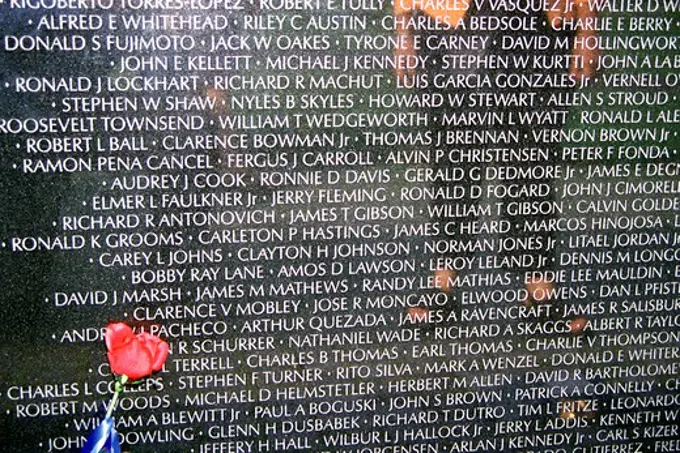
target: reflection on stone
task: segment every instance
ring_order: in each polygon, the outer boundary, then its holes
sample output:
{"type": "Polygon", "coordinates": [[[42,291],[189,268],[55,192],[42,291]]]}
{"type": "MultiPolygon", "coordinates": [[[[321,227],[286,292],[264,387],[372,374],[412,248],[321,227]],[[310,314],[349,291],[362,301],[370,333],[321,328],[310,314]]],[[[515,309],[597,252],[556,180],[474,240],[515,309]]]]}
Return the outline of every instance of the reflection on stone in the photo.
{"type": "Polygon", "coordinates": [[[439,269],[434,272],[435,287],[439,288],[442,292],[449,293],[453,292],[453,287],[449,285],[456,279],[457,275],[456,271],[449,269],[439,269]]]}
{"type": "Polygon", "coordinates": [[[570,329],[572,334],[576,335],[580,335],[584,330],[587,325],[588,321],[587,317],[579,316],[570,322],[570,329]]]}
{"type": "Polygon", "coordinates": [[[540,277],[534,277],[526,283],[527,294],[524,304],[528,307],[545,302],[549,299],[549,295],[552,291],[554,287],[553,283],[547,281],[540,277]]]}

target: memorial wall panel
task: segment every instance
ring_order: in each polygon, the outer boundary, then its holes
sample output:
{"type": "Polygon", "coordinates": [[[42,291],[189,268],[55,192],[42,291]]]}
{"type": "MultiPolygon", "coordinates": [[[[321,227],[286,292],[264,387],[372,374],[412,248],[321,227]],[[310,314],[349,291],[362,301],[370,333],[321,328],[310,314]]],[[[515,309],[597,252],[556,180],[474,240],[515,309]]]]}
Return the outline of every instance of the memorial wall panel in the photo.
{"type": "Polygon", "coordinates": [[[137,384],[126,384],[113,414],[123,451],[212,453],[276,451],[390,453],[508,452],[575,453],[680,452],[680,138],[680,5],[677,0],[177,0],[0,0],[0,271],[2,286],[0,345],[0,428],[5,452],[77,452],[101,422],[117,385],[106,356],[105,327],[116,321],[166,340],[171,352],[162,369],[137,384]]]}

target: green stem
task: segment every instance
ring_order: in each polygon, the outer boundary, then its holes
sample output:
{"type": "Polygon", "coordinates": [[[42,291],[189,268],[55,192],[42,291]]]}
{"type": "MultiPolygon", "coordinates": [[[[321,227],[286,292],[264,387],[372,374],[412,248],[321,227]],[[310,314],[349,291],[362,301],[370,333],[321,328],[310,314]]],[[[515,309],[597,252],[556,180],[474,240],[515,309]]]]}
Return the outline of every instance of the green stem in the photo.
{"type": "Polygon", "coordinates": [[[114,394],[110,403],[107,410],[105,419],[111,417],[117,403],[119,396],[123,392],[123,387],[128,380],[128,378],[125,374],[116,379],[114,394]]]}

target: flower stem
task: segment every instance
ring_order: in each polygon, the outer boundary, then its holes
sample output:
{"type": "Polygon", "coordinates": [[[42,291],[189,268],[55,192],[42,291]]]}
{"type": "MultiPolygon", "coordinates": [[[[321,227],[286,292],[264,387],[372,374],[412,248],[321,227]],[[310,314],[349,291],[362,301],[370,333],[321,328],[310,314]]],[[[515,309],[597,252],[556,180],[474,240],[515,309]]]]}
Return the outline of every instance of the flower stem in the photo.
{"type": "Polygon", "coordinates": [[[115,385],[114,394],[110,403],[108,407],[107,412],[105,418],[111,417],[117,403],[119,396],[123,392],[123,387],[128,380],[128,378],[125,374],[117,378],[115,385]]]}

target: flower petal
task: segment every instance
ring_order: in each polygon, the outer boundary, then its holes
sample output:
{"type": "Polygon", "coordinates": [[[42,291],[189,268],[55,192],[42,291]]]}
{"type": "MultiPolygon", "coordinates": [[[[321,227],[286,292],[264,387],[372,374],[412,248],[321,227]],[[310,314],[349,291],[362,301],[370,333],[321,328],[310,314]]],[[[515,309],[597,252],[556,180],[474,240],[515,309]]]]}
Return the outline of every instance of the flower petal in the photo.
{"type": "Polygon", "coordinates": [[[152,368],[155,372],[161,370],[164,364],[167,359],[169,352],[169,345],[165,341],[161,341],[158,346],[156,353],[153,357],[152,368]]]}
{"type": "Polygon", "coordinates": [[[155,371],[159,371],[163,366],[168,356],[169,350],[169,345],[158,337],[144,332],[139,334],[137,337],[145,346],[150,352],[152,359],[152,369],[155,371]]]}
{"type": "Polygon", "coordinates": [[[126,375],[131,380],[136,380],[152,374],[152,357],[148,349],[139,341],[135,337],[125,345],[109,352],[108,356],[112,372],[117,375],[126,375]]]}
{"type": "Polygon", "coordinates": [[[105,340],[107,348],[110,351],[124,345],[134,338],[134,334],[131,328],[127,325],[123,323],[113,323],[106,326],[105,340]]]}

